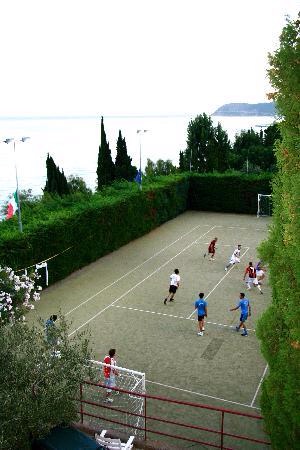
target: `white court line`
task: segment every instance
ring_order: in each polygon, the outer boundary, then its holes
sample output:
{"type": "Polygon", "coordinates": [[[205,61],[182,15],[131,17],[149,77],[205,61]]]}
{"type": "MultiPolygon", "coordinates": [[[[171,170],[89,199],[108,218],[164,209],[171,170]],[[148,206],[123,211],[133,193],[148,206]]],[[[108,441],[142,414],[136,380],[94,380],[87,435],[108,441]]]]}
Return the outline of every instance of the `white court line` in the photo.
{"type": "Polygon", "coordinates": [[[184,392],[191,394],[208,398],[237,405],[255,409],[260,410],[260,408],[250,405],[237,402],[209,395],[180,388],[164,384],[157,382],[149,381],[151,380],[146,380],[146,382],[168,388],[184,392]]]}
{"type": "MultiPolygon", "coordinates": [[[[143,313],[156,314],[154,315],[164,316],[172,318],[187,320],[195,321],[197,320],[193,318],[189,318],[182,316],[174,315],[166,313],[162,313],[154,311],[138,309],[139,308],[128,307],[117,305],[112,305],[113,307],[121,309],[130,310],[143,313]]],[[[235,329],[235,325],[230,325],[219,323],[209,321],[205,321],[205,324],[213,325],[221,327],[223,327],[235,329]]],[[[247,328],[248,332],[249,331],[255,332],[255,329],[247,328]]]]}
{"type": "Polygon", "coordinates": [[[262,376],[260,380],[257,388],[251,403],[251,406],[252,408],[255,401],[257,396],[262,383],[266,374],[268,367],[268,363],[265,368],[262,376]]]}
{"type": "MultiPolygon", "coordinates": [[[[230,272],[233,268],[234,268],[235,264],[228,270],[227,270],[225,274],[220,280],[208,294],[205,298],[208,298],[211,294],[225,278],[230,272]]],[[[250,247],[247,247],[245,252],[241,255],[241,259],[246,254],[250,247]]],[[[196,309],[187,317],[189,318],[193,317],[192,316],[196,311],[196,309]]]]}
{"type": "Polygon", "coordinates": [[[135,289],[145,281],[161,270],[164,267],[168,264],[174,259],[185,251],[191,247],[198,241],[207,234],[211,232],[215,227],[216,226],[212,226],[207,232],[203,234],[191,243],[178,253],[164,263],[142,280],[137,283],[131,288],[128,290],[115,300],[85,322],[71,333],[67,336],[71,336],[86,325],[97,317],[123,298],[135,289]]]}
{"type": "Polygon", "coordinates": [[[170,244],[163,248],[159,251],[154,254],[142,263],[135,267],[131,270],[113,282],[94,294],[86,300],[81,303],[66,313],[65,316],[69,315],[70,314],[100,294],[131,274],[135,271],[140,268],[147,263],[152,259],[157,256],[164,251],[194,231],[198,228],[204,226],[210,226],[208,225],[198,225],[186,233],[182,235],[177,239],[170,244]]]}

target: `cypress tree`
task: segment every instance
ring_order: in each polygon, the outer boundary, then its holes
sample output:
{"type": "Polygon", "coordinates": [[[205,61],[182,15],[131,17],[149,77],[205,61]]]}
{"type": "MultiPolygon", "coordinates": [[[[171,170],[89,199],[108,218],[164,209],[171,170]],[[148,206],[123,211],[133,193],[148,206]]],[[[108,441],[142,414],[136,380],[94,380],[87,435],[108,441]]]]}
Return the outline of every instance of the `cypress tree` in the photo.
{"type": "Polygon", "coordinates": [[[47,174],[47,178],[45,187],[43,191],[54,194],[58,194],[59,196],[66,195],[70,193],[69,187],[63,170],[61,172],[51,156],[50,157],[48,153],[46,162],[47,174]]]}
{"type": "Polygon", "coordinates": [[[109,147],[109,144],[106,139],[106,135],[104,127],[103,116],[101,118],[101,142],[99,148],[98,156],[97,177],[97,189],[100,190],[103,186],[111,184],[115,178],[115,166],[112,160],[111,151],[109,147]]]}
{"type": "Polygon", "coordinates": [[[126,140],[122,136],[121,130],[119,130],[119,135],[117,141],[117,152],[115,162],[115,173],[116,179],[124,179],[129,181],[133,180],[137,172],[136,166],[132,166],[132,158],[128,155],[127,150],[126,140]]]}

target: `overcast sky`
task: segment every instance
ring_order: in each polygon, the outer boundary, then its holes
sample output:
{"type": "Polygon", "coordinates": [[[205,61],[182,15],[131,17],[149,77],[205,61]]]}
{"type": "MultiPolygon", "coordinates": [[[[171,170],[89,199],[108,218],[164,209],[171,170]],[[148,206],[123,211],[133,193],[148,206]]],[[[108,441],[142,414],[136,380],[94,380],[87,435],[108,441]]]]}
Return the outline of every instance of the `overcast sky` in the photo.
{"type": "Polygon", "coordinates": [[[296,18],[300,2],[292,0],[2,0],[0,6],[1,23],[0,27],[1,57],[0,84],[0,115],[71,115],[164,114],[212,112],[224,103],[235,102],[245,102],[254,103],[267,101],[265,93],[271,90],[266,77],[267,54],[278,48],[279,36],[285,23],[285,14],[296,18]]]}

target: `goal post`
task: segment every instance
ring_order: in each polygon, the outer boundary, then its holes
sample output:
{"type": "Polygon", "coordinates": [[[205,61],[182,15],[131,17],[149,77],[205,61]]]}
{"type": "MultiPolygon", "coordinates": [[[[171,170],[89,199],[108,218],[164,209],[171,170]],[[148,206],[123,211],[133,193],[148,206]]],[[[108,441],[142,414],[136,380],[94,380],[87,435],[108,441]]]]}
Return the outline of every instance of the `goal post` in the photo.
{"type": "Polygon", "coordinates": [[[101,409],[102,420],[92,416],[97,415],[95,407],[91,405],[85,405],[84,408],[90,415],[86,415],[89,424],[96,429],[111,429],[133,435],[137,437],[143,438],[145,425],[144,415],[145,411],[145,398],[136,394],[146,394],[145,383],[145,373],[118,366],[113,366],[99,361],[91,360],[90,364],[92,371],[94,383],[90,383],[84,384],[83,393],[83,400],[107,406],[101,409]],[[114,402],[108,404],[105,403],[106,395],[106,389],[98,384],[105,385],[104,367],[108,367],[112,369],[117,373],[116,380],[116,386],[111,392],[110,396],[114,402]],[[128,392],[118,391],[120,389],[128,392]]]}
{"type": "Polygon", "coordinates": [[[272,212],[272,195],[270,194],[258,194],[257,205],[257,217],[260,217],[271,216],[272,212]]]}

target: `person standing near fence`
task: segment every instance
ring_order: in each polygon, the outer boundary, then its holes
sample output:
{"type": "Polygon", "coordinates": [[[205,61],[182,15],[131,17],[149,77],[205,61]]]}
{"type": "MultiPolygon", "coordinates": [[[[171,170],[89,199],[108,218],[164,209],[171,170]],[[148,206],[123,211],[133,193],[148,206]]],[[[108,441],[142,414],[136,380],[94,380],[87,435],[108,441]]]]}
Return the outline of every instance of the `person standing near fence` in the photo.
{"type": "Polygon", "coordinates": [[[251,316],[251,308],[249,299],[245,298],[245,294],[244,293],[240,293],[240,299],[236,307],[232,308],[228,311],[234,311],[239,309],[240,308],[241,309],[240,324],[236,326],[236,330],[238,333],[242,327],[245,331],[240,335],[243,336],[248,336],[248,332],[245,323],[247,319],[251,316]]]}
{"type": "Polygon", "coordinates": [[[225,271],[227,271],[229,267],[235,265],[236,263],[240,263],[240,256],[241,244],[238,244],[236,249],[234,251],[227,266],[225,267],[225,271]]]}
{"type": "Polygon", "coordinates": [[[199,297],[195,302],[194,306],[198,313],[198,328],[199,330],[197,334],[200,336],[203,336],[204,328],[204,317],[207,317],[207,303],[205,299],[204,298],[204,293],[199,293],[199,297]]]}
{"type": "Polygon", "coordinates": [[[117,370],[114,367],[117,365],[115,357],[116,353],[116,349],[110,349],[108,353],[105,357],[103,362],[108,365],[110,365],[110,367],[106,366],[103,367],[103,372],[105,380],[106,392],[105,402],[111,403],[113,400],[111,397],[112,388],[116,387],[116,383],[115,378],[118,374],[117,370]]]}
{"type": "Polygon", "coordinates": [[[58,342],[57,335],[56,337],[55,323],[57,319],[57,315],[53,314],[55,315],[51,315],[49,319],[46,320],[45,325],[45,337],[48,344],[55,346],[58,342]]]}
{"type": "Polygon", "coordinates": [[[210,259],[208,260],[213,261],[214,261],[215,252],[216,246],[215,248],[218,238],[216,237],[210,242],[207,253],[204,253],[204,258],[205,258],[207,254],[208,256],[211,255],[210,259]]]}
{"type": "Polygon", "coordinates": [[[171,303],[174,299],[174,297],[176,292],[179,287],[180,280],[179,269],[175,269],[173,273],[170,276],[170,281],[169,292],[168,296],[164,299],[164,305],[166,305],[168,298],[171,303]]]}

